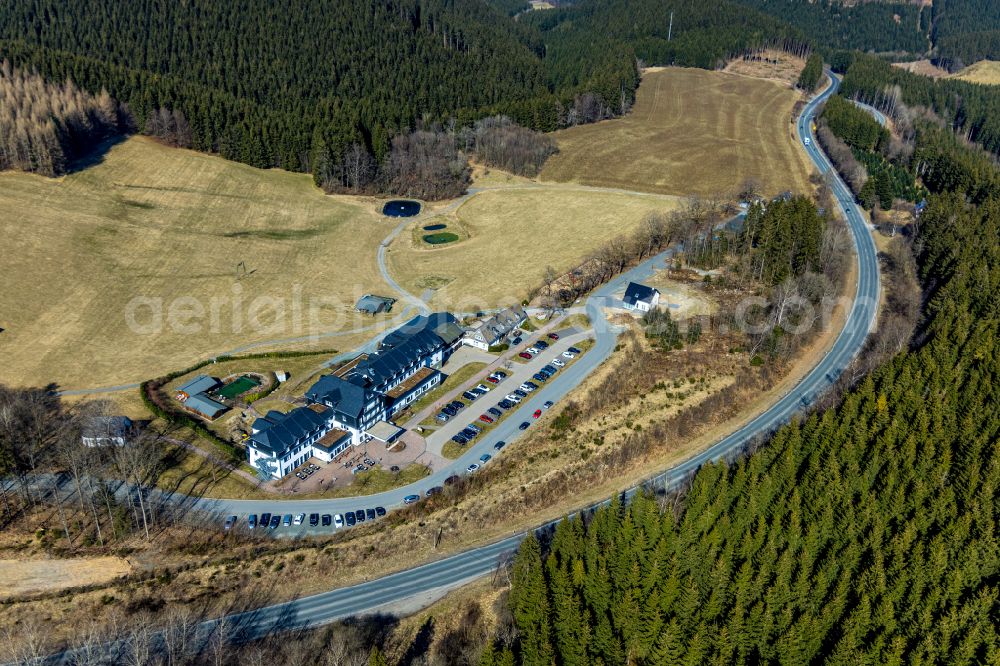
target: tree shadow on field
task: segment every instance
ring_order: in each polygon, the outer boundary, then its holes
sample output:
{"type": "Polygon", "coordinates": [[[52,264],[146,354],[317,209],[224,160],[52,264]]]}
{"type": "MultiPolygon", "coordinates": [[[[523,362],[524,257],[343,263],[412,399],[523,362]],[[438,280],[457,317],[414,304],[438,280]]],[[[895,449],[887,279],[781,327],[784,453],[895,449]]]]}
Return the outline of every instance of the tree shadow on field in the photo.
{"type": "Polygon", "coordinates": [[[65,175],[73,174],[103,163],[106,156],[113,147],[123,142],[129,138],[130,134],[118,134],[107,138],[96,145],[89,151],[85,154],[69,162],[66,166],[66,170],[65,175]]]}

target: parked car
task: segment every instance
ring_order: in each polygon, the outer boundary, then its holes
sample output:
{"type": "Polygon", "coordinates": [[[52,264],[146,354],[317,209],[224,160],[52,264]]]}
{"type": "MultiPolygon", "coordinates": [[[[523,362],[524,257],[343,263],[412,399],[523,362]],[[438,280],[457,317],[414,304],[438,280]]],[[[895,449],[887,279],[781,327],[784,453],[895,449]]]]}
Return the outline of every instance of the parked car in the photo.
{"type": "Polygon", "coordinates": [[[380,517],[384,517],[386,514],[386,510],[385,508],[381,506],[376,506],[375,509],[376,516],[380,517]]]}
{"type": "Polygon", "coordinates": [[[579,349],[574,346],[575,347],[569,347],[567,351],[569,351],[574,354],[578,354],[582,353],[580,349],[579,349]]]}
{"type": "Polygon", "coordinates": [[[358,523],[364,522],[366,519],[366,514],[364,509],[359,509],[354,511],[355,518],[358,523]]]}
{"type": "Polygon", "coordinates": [[[476,389],[477,389],[482,392],[489,392],[490,388],[483,384],[481,383],[477,385],[476,389]]]}
{"type": "Polygon", "coordinates": [[[552,340],[554,340],[554,341],[559,339],[559,335],[554,332],[550,332],[547,337],[552,340]]]}
{"type": "Polygon", "coordinates": [[[498,384],[500,380],[493,376],[489,376],[491,377],[487,377],[486,381],[487,381],[494,384],[498,384]]]}
{"type": "Polygon", "coordinates": [[[233,515],[227,517],[224,524],[224,530],[230,530],[235,524],[237,520],[237,516],[233,515]]]}
{"type": "Polygon", "coordinates": [[[250,514],[248,517],[248,526],[250,530],[255,530],[257,523],[257,514],[250,514]]]}
{"type": "Polygon", "coordinates": [[[491,458],[492,457],[488,454],[483,454],[480,458],[480,460],[482,464],[486,464],[491,458]]]}
{"type": "Polygon", "coordinates": [[[470,391],[465,391],[462,395],[463,397],[471,402],[476,400],[479,396],[477,394],[473,393],[470,391]]]}
{"type": "Polygon", "coordinates": [[[472,423],[468,425],[468,428],[478,434],[482,429],[479,425],[472,423]]]}
{"type": "Polygon", "coordinates": [[[314,527],[319,525],[319,513],[311,513],[309,517],[309,524],[314,527]]]}
{"type": "Polygon", "coordinates": [[[511,340],[511,345],[514,346],[521,344],[523,340],[523,338],[519,336],[515,337],[511,340]]]}
{"type": "Polygon", "coordinates": [[[517,404],[521,401],[521,397],[513,393],[509,393],[504,397],[509,401],[514,403],[517,404]]]}
{"type": "Polygon", "coordinates": [[[543,404],[543,408],[547,410],[553,406],[554,405],[554,401],[547,401],[543,404]]]}
{"type": "Polygon", "coordinates": [[[475,463],[471,464],[467,467],[467,473],[472,473],[479,469],[480,467],[478,464],[475,463]]]}
{"type": "Polygon", "coordinates": [[[420,499],[419,495],[408,495],[403,498],[404,504],[411,504],[416,502],[420,499]]]}
{"type": "Polygon", "coordinates": [[[334,524],[335,528],[339,529],[344,526],[344,519],[341,513],[334,516],[334,524]]]}
{"type": "Polygon", "coordinates": [[[539,372],[534,374],[533,377],[536,381],[543,382],[548,381],[546,380],[550,377],[546,375],[539,372]]]}
{"type": "Polygon", "coordinates": [[[293,516],[291,515],[293,514],[287,514],[283,516],[282,521],[282,525],[285,527],[291,526],[293,516]]]}
{"type": "Polygon", "coordinates": [[[354,526],[356,524],[356,520],[353,512],[348,511],[344,515],[344,519],[347,526],[350,527],[354,526]]]}
{"type": "Polygon", "coordinates": [[[501,370],[497,370],[492,374],[502,380],[506,378],[508,376],[506,371],[501,370]]]}
{"type": "Polygon", "coordinates": [[[269,525],[269,529],[273,530],[277,528],[282,520],[280,514],[275,514],[271,516],[269,525]]]}
{"type": "Polygon", "coordinates": [[[468,441],[466,438],[459,434],[455,434],[457,435],[452,436],[451,440],[460,445],[465,445],[468,441]]]}
{"type": "Polygon", "coordinates": [[[550,363],[558,368],[561,368],[565,366],[565,362],[558,358],[554,358],[550,363]]]}
{"type": "Polygon", "coordinates": [[[441,492],[444,489],[440,486],[436,486],[428,489],[425,493],[426,497],[430,497],[441,492]]]}
{"type": "Polygon", "coordinates": [[[528,393],[535,391],[537,387],[527,381],[520,386],[520,389],[528,393]]]}
{"type": "Polygon", "coordinates": [[[572,359],[575,358],[576,354],[568,350],[567,350],[562,353],[562,356],[568,359],[572,359]]]}
{"type": "Polygon", "coordinates": [[[296,515],[294,519],[293,524],[297,526],[302,524],[302,523],[305,518],[305,513],[301,513],[296,515]]]}
{"type": "Polygon", "coordinates": [[[446,423],[451,418],[448,414],[444,412],[439,412],[441,413],[437,414],[436,419],[437,420],[442,423],[446,423]]]}
{"type": "Polygon", "coordinates": [[[528,429],[530,426],[530,422],[526,421],[524,422],[523,422],[519,425],[519,429],[523,431],[524,430],[528,429]]]}
{"type": "Polygon", "coordinates": [[[444,484],[447,485],[452,485],[461,479],[458,475],[452,475],[445,479],[444,484]]]}
{"type": "Polygon", "coordinates": [[[522,389],[518,388],[512,392],[513,394],[518,396],[522,398],[522,399],[527,397],[527,392],[523,391],[522,389]]]}
{"type": "Polygon", "coordinates": [[[527,354],[531,356],[538,354],[542,350],[535,346],[529,346],[521,355],[527,354]]]}
{"type": "Polygon", "coordinates": [[[507,411],[517,405],[514,403],[506,399],[504,399],[497,404],[497,406],[507,411]]]}
{"type": "Polygon", "coordinates": [[[544,350],[548,348],[549,347],[549,343],[544,340],[539,340],[534,343],[534,344],[538,349],[544,350]]]}
{"type": "Polygon", "coordinates": [[[323,514],[321,517],[321,525],[324,527],[329,527],[332,522],[332,518],[330,514],[323,514]]]}
{"type": "Polygon", "coordinates": [[[554,374],[558,372],[558,368],[550,364],[546,364],[548,365],[543,366],[542,371],[550,373],[550,374],[554,374]]]}
{"type": "Polygon", "coordinates": [[[262,529],[268,527],[271,519],[271,513],[264,513],[260,515],[259,524],[262,529]]]}
{"type": "Polygon", "coordinates": [[[489,414],[490,414],[496,418],[497,418],[501,417],[503,413],[501,409],[499,409],[496,407],[492,407],[487,410],[489,414]]]}
{"type": "Polygon", "coordinates": [[[450,403],[450,404],[454,409],[459,410],[464,409],[467,405],[459,400],[455,400],[450,403]]]}
{"type": "Polygon", "coordinates": [[[366,518],[369,520],[375,520],[376,516],[376,513],[373,507],[368,509],[366,509],[366,518]]]}
{"type": "Polygon", "coordinates": [[[490,415],[485,413],[481,415],[480,414],[479,420],[483,421],[485,423],[490,424],[494,423],[495,419],[490,415]]]}
{"type": "Polygon", "coordinates": [[[542,413],[542,409],[536,409],[533,414],[533,418],[537,419],[538,418],[540,417],[542,413]]]}
{"type": "Polygon", "coordinates": [[[496,451],[500,451],[506,445],[506,441],[500,440],[493,445],[494,450],[496,451]]]}
{"type": "Polygon", "coordinates": [[[518,354],[518,356],[522,358],[527,360],[531,360],[533,358],[532,354],[527,351],[525,351],[518,354]]]}

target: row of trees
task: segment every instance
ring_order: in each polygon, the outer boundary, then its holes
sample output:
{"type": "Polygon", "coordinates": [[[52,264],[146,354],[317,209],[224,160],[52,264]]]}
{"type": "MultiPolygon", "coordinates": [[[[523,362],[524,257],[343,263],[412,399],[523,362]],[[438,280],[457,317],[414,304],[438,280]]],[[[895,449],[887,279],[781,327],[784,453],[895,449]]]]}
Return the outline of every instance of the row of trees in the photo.
{"type": "Polygon", "coordinates": [[[104,89],[95,96],[80,90],[70,81],[60,84],[48,83],[34,73],[14,68],[8,60],[0,61],[0,170],[15,169],[55,176],[63,174],[72,161],[90,150],[94,144],[127,128],[129,119],[104,89]]]}

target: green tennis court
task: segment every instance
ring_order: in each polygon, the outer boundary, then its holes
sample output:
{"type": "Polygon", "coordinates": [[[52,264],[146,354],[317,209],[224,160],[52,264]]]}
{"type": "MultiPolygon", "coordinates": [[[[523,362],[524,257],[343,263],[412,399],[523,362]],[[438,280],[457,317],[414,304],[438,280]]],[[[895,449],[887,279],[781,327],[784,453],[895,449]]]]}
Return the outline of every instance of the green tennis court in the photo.
{"type": "Polygon", "coordinates": [[[241,394],[255,387],[260,385],[260,381],[255,378],[248,376],[243,376],[220,389],[218,393],[223,398],[232,399],[241,394]]]}

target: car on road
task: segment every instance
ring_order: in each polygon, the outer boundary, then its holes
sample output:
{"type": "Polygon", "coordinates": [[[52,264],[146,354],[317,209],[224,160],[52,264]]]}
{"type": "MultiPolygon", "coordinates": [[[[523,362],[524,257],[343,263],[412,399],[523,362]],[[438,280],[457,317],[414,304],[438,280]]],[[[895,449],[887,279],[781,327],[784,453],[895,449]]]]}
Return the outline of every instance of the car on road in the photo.
{"type": "Polygon", "coordinates": [[[411,504],[419,501],[420,497],[419,495],[408,495],[403,498],[403,504],[411,504]]]}
{"type": "Polygon", "coordinates": [[[375,520],[376,516],[376,513],[373,507],[368,509],[366,509],[366,516],[367,520],[375,520]]]}
{"type": "Polygon", "coordinates": [[[282,519],[282,526],[287,527],[291,526],[293,517],[292,514],[285,514],[282,519]]]}
{"type": "Polygon", "coordinates": [[[482,464],[486,464],[491,458],[492,457],[488,454],[484,454],[480,457],[480,461],[482,464]]]}
{"type": "Polygon", "coordinates": [[[428,498],[443,491],[443,488],[440,486],[436,486],[426,490],[425,494],[428,498]]]}
{"type": "Polygon", "coordinates": [[[319,525],[319,513],[311,513],[309,517],[309,524],[314,527],[319,525]]]}
{"type": "Polygon", "coordinates": [[[484,384],[480,383],[475,388],[482,392],[489,392],[490,388],[484,384]]]}
{"type": "Polygon", "coordinates": [[[496,451],[500,451],[506,445],[506,441],[500,440],[493,445],[494,450],[496,451]]]}
{"type": "Polygon", "coordinates": [[[536,409],[533,414],[533,418],[537,419],[538,418],[540,417],[542,413],[542,409],[536,409]]]}
{"type": "Polygon", "coordinates": [[[364,522],[366,519],[366,514],[364,509],[359,509],[354,511],[355,518],[358,523],[364,522]]]}
{"type": "Polygon", "coordinates": [[[344,518],[342,514],[336,514],[334,517],[334,527],[338,529],[342,528],[344,525],[344,518]]]}
{"type": "Polygon", "coordinates": [[[344,519],[347,526],[350,527],[354,526],[356,523],[355,514],[349,511],[344,514],[344,519]]]}
{"type": "Polygon", "coordinates": [[[811,143],[811,141],[809,137],[805,137],[804,140],[804,145],[809,146],[811,143]]]}
{"type": "Polygon", "coordinates": [[[554,332],[550,332],[547,337],[552,340],[554,340],[554,341],[559,339],[559,335],[554,332]]]}
{"type": "Polygon", "coordinates": [[[235,524],[237,520],[237,516],[233,515],[227,517],[224,524],[224,530],[230,530],[235,524]]]}
{"type": "Polygon", "coordinates": [[[543,409],[549,410],[547,409],[551,408],[554,404],[554,401],[546,401],[543,405],[543,409]]]}
{"type": "Polygon", "coordinates": [[[576,355],[572,352],[568,350],[567,350],[562,353],[562,356],[568,359],[574,359],[576,355]]]}
{"type": "Polygon", "coordinates": [[[321,518],[321,525],[324,527],[329,527],[332,522],[332,518],[330,514],[323,514],[321,518]]]}
{"type": "Polygon", "coordinates": [[[521,431],[527,430],[530,426],[530,422],[527,421],[523,421],[519,426],[519,430],[523,430],[521,431]]]}
{"type": "Polygon", "coordinates": [[[250,514],[248,517],[248,528],[251,530],[255,530],[257,523],[257,518],[256,514],[250,514]]]}
{"type": "Polygon", "coordinates": [[[271,516],[269,525],[269,529],[273,530],[278,527],[282,520],[281,516],[279,514],[275,514],[271,516]]]}
{"type": "Polygon", "coordinates": [[[480,414],[479,420],[484,422],[490,424],[494,423],[495,419],[490,415],[485,413],[481,415],[480,414]]]}
{"type": "Polygon", "coordinates": [[[472,473],[478,470],[480,467],[478,464],[475,463],[471,464],[467,467],[467,473],[472,473]]]}
{"type": "Polygon", "coordinates": [[[305,518],[305,513],[301,513],[296,515],[294,519],[293,524],[297,526],[302,524],[302,523],[305,518]]]}
{"type": "Polygon", "coordinates": [[[259,524],[262,529],[268,527],[271,519],[271,513],[263,513],[260,517],[259,524]]]}
{"type": "Polygon", "coordinates": [[[386,514],[386,510],[384,507],[380,506],[376,506],[375,509],[376,516],[380,517],[384,517],[386,514]]]}
{"type": "Polygon", "coordinates": [[[561,368],[565,366],[565,362],[562,360],[558,358],[554,358],[551,363],[553,365],[558,368],[561,368]]]}
{"type": "Polygon", "coordinates": [[[531,360],[533,357],[533,355],[527,351],[523,351],[518,354],[518,356],[522,358],[527,360],[531,360]]]}

